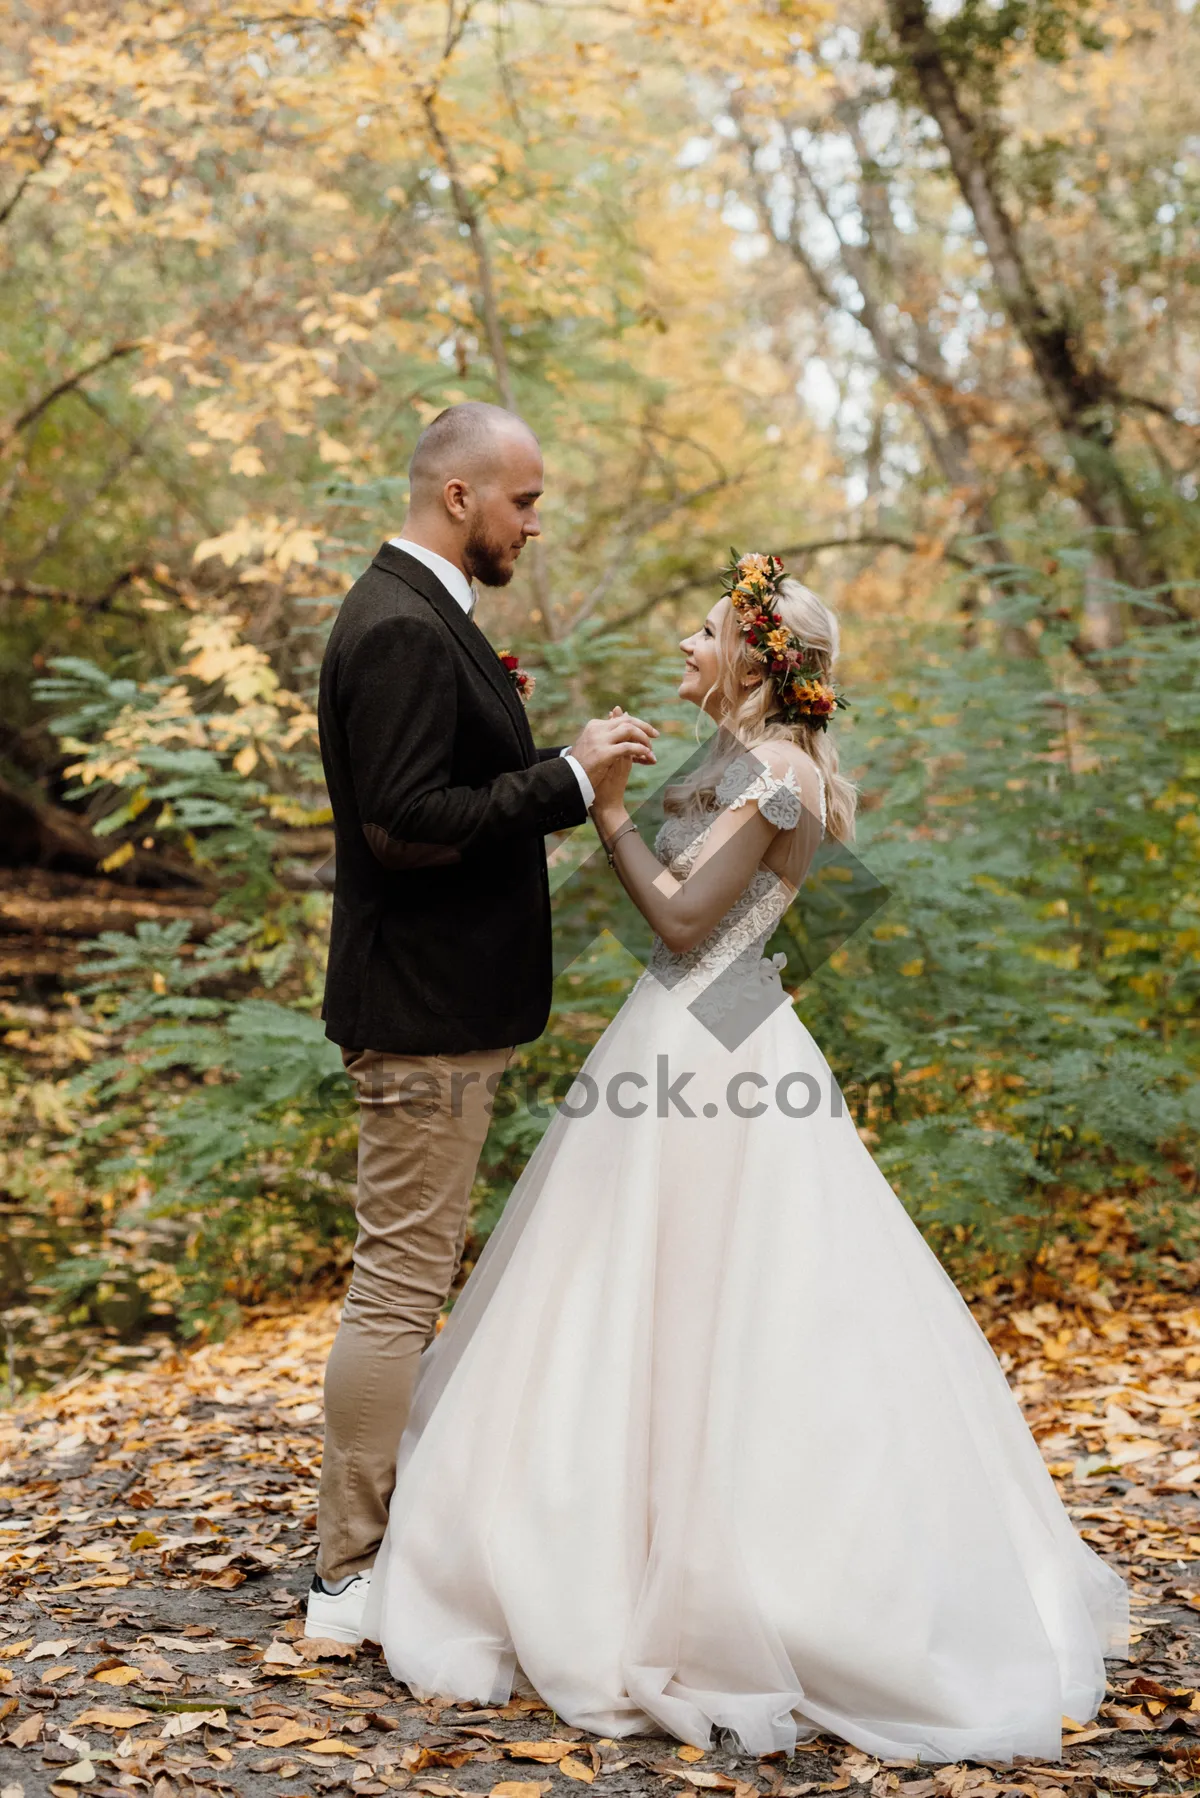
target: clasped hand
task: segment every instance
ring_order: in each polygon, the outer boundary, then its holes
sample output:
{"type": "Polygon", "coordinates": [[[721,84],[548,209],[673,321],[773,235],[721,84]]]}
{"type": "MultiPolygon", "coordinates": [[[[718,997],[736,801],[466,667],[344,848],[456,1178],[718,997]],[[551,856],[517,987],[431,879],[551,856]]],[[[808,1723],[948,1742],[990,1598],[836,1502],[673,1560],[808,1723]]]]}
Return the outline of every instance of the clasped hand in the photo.
{"type": "Polygon", "coordinates": [[[631,767],[635,763],[654,764],[656,760],[651,742],[660,733],[651,725],[614,705],[607,718],[590,720],[582,729],[570,751],[583,767],[594,790],[593,815],[621,806],[631,767]]]}

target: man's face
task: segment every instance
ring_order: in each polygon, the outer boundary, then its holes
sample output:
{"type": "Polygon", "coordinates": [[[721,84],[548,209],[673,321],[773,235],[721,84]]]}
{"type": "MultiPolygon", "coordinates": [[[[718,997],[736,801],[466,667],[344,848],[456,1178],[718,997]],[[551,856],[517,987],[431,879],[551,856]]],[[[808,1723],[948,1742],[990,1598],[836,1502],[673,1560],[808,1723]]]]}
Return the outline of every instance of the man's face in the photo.
{"type": "Polygon", "coordinates": [[[468,532],[463,553],[467,574],[487,587],[503,587],[511,581],[517,561],[527,539],[541,535],[536,507],[543,490],[543,465],[540,451],[534,439],[519,435],[505,443],[493,466],[472,485],[467,496],[468,532]]]}

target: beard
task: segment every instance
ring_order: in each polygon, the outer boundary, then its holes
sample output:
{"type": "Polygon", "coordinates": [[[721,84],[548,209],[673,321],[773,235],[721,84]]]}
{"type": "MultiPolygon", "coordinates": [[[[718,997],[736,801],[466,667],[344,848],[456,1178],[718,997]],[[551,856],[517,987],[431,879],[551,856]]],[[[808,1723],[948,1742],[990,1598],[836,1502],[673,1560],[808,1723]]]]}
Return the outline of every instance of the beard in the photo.
{"type": "Polygon", "coordinates": [[[515,570],[515,560],[505,560],[508,545],[500,543],[490,534],[482,520],[476,520],[471,526],[464,548],[464,561],[470,576],[485,586],[495,588],[503,587],[509,584],[515,570]]]}

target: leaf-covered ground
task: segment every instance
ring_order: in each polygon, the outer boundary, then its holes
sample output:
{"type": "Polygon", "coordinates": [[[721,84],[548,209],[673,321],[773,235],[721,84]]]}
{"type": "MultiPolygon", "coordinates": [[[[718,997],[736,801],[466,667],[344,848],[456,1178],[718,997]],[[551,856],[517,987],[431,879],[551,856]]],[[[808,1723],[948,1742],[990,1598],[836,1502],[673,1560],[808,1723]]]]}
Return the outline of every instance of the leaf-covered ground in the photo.
{"type": "Polygon", "coordinates": [[[312,1569],[321,1419],[320,1380],[337,1313],[325,1304],[289,1318],[264,1318],[226,1343],[62,1385],[0,1420],[0,1798],[118,1793],[288,1795],[409,1790],[434,1797],[560,1798],[582,1783],[603,1794],[686,1794],[687,1788],[784,1798],[827,1791],[951,1798],[1003,1793],[1090,1798],[1096,1793],[1200,1791],[1200,1308],[1155,1295],[1114,1311],[1107,1299],[982,1316],[1080,1529],[1132,1583],[1136,1623],[1130,1663],[1111,1665],[1111,1695],[1094,1725],[1067,1729],[1062,1763],[935,1768],[878,1761],[826,1737],[785,1758],[752,1760],[718,1749],[703,1755],[656,1736],[609,1743],[565,1726],[529,1698],[500,1709],[417,1703],[391,1680],[376,1650],[325,1652],[301,1638],[301,1599],[312,1569]]]}

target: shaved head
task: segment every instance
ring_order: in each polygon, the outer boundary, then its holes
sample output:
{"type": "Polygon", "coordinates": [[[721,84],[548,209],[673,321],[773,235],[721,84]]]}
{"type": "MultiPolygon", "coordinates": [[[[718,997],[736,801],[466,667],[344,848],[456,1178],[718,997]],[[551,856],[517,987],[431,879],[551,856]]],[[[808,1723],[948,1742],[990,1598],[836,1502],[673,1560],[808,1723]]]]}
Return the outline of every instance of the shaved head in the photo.
{"type": "Polygon", "coordinates": [[[452,406],[438,414],[420,435],[409,466],[410,500],[404,535],[455,562],[472,579],[497,588],[509,582],[526,541],[541,534],[536,508],[543,489],[542,455],[536,436],[520,417],[496,405],[472,401],[452,406]]]}
{"type": "Polygon", "coordinates": [[[477,486],[500,468],[515,447],[537,447],[537,439],[531,429],[516,415],[500,407],[483,402],[469,401],[446,408],[431,421],[417,441],[409,468],[411,504],[417,510],[438,499],[447,482],[456,478],[477,486]]]}

